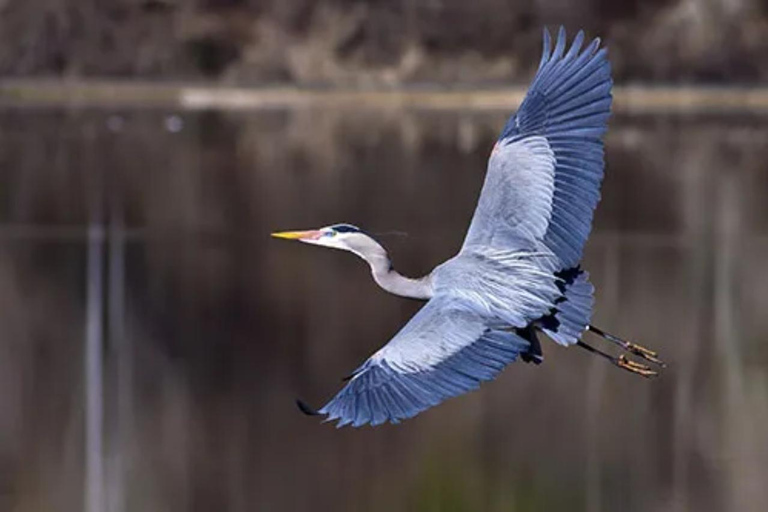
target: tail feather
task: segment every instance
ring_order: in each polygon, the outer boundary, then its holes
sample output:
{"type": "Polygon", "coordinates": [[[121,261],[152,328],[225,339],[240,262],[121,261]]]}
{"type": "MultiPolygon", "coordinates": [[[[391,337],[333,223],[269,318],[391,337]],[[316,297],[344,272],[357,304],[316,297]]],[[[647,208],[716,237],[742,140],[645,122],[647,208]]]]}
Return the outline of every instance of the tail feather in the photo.
{"type": "Polygon", "coordinates": [[[557,304],[557,311],[553,314],[556,321],[556,328],[544,325],[542,330],[555,342],[566,347],[576,343],[584,332],[589,328],[594,300],[594,287],[589,281],[589,273],[578,268],[569,269],[561,273],[562,284],[564,292],[563,300],[557,304]]]}

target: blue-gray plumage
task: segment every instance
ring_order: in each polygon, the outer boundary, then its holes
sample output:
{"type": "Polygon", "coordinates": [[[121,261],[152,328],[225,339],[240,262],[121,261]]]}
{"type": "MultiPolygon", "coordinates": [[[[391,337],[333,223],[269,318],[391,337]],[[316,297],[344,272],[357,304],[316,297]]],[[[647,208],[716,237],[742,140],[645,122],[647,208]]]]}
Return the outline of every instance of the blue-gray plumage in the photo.
{"type": "MultiPolygon", "coordinates": [[[[399,422],[447,399],[477,388],[480,382],[493,379],[506,365],[518,359],[539,363],[543,360],[536,332],[541,330],[560,345],[577,345],[607,358],[619,367],[648,377],[657,374],[649,367],[621,356],[614,357],[579,340],[588,329],[638,356],[661,365],[654,352],[601,331],[590,325],[593,302],[593,287],[579,266],[598,200],[604,165],[602,139],[610,112],[612,79],[606,51],[596,38],[582,51],[584,36],[580,31],[566,53],[566,33],[561,27],[554,49],[550,47],[550,34],[544,30],[544,47],[539,69],[518,112],[508,120],[492,152],[480,198],[463,245],[456,256],[436,267],[429,275],[419,279],[406,278],[393,269],[385,248],[357,227],[341,223],[316,230],[277,233],[273,236],[352,251],[369,263],[374,280],[388,292],[429,302],[386,344],[353,373],[345,387],[318,412],[342,426],[399,422]]],[[[308,406],[301,404],[302,411],[313,412],[308,406]]]]}

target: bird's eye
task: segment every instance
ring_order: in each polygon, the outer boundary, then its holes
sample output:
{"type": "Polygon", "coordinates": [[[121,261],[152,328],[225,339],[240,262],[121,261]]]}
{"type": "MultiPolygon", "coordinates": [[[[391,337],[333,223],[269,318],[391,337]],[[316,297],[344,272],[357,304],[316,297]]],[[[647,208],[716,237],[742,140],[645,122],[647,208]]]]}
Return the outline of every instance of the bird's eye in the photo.
{"type": "Polygon", "coordinates": [[[337,233],[333,230],[330,230],[325,233],[325,236],[329,237],[333,237],[336,236],[337,233]]]}

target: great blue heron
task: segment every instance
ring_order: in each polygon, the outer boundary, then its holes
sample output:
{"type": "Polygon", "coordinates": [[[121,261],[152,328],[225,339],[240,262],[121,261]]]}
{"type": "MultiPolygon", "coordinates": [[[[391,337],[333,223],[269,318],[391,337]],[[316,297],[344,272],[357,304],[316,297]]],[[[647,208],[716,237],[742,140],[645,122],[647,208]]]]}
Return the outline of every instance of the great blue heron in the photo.
{"type": "Polygon", "coordinates": [[[519,358],[539,365],[543,359],[536,331],[541,331],[563,346],[576,345],[604,357],[620,368],[647,377],[658,374],[652,368],[621,355],[616,357],[584,343],[580,338],[587,329],[637,356],[663,367],[655,352],[608,334],[590,324],[594,290],[587,273],[579,267],[598,199],[604,164],[602,139],[610,113],[612,82],[607,54],[596,38],[581,52],[584,34],[579,31],[567,53],[565,32],[561,26],[553,51],[548,31],[544,31],[543,52],[538,71],[518,112],[510,117],[492,151],[482,192],[463,245],[457,255],[441,264],[425,277],[412,279],[395,272],[386,250],[373,238],[351,224],[337,224],[315,230],[272,233],[276,237],[350,251],[368,262],[377,285],[396,295],[429,301],[394,337],[348,377],[346,386],[318,412],[299,401],[304,413],[324,415],[342,426],[399,422],[449,398],[479,387],[479,382],[493,379],[507,364],[519,358]]]}

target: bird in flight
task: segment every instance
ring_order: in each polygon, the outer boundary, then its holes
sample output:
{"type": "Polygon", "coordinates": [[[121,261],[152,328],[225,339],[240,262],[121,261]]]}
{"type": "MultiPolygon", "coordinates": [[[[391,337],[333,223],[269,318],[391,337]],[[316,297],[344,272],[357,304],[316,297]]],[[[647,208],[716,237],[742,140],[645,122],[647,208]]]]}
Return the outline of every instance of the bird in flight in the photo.
{"type": "Polygon", "coordinates": [[[537,364],[544,361],[538,335],[541,331],[559,345],[581,347],[625,370],[648,378],[658,374],[650,365],[664,366],[655,352],[600,330],[590,323],[594,289],[587,272],[580,267],[584,243],[588,238],[604,172],[603,141],[612,102],[612,80],[607,53],[597,38],[582,49],[584,34],[580,31],[567,50],[565,30],[561,27],[553,49],[548,31],[544,30],[543,53],[536,75],[518,111],[510,117],[492,151],[480,197],[463,244],[457,255],[436,267],[427,277],[411,278],[398,274],[381,244],[353,224],[336,224],[314,230],[279,232],[272,236],[353,252],[369,264],[375,282],[390,294],[428,301],[392,339],[346,378],[346,386],[318,411],[299,401],[299,407],[307,414],[322,415],[339,426],[392,423],[409,418],[445,400],[477,388],[482,381],[492,380],[508,364],[518,359],[537,364]],[[580,340],[588,330],[650,364],[635,361],[622,354],[616,357],[580,340]]]}

